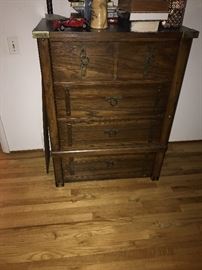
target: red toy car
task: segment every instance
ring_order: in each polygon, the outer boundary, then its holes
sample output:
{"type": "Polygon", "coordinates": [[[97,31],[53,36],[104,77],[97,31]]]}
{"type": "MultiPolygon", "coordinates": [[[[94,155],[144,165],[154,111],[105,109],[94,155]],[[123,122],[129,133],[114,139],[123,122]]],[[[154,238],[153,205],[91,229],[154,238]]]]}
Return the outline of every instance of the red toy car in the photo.
{"type": "Polygon", "coordinates": [[[87,19],[81,18],[69,18],[71,19],[61,20],[54,20],[52,23],[53,30],[64,31],[66,27],[69,28],[67,27],[78,28],[83,28],[85,29],[88,25],[87,21],[85,20],[87,19]]]}

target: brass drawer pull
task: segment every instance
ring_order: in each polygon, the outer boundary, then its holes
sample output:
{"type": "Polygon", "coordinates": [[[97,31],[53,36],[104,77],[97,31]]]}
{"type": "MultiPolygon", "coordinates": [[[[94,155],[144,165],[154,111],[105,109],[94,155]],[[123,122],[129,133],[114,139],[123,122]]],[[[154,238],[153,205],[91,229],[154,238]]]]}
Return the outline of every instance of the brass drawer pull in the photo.
{"type": "Polygon", "coordinates": [[[108,103],[109,101],[109,103],[112,107],[117,106],[119,102],[122,98],[123,97],[117,96],[112,96],[108,97],[105,97],[105,99],[108,103]]]}
{"type": "Polygon", "coordinates": [[[115,129],[112,128],[104,130],[104,133],[108,135],[110,137],[116,137],[118,133],[118,129],[115,129]]]}
{"type": "Polygon", "coordinates": [[[110,169],[114,167],[115,166],[115,162],[112,160],[109,160],[105,161],[107,169],[110,169]]]}
{"type": "Polygon", "coordinates": [[[87,56],[86,51],[83,47],[80,54],[80,63],[81,77],[87,76],[86,75],[86,73],[89,62],[89,58],[87,56]]]}

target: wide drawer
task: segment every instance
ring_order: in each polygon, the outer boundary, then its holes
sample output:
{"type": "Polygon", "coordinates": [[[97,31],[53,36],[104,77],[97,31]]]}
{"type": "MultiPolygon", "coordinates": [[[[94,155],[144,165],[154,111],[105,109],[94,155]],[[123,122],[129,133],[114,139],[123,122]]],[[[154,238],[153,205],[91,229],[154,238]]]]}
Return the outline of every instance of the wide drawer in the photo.
{"type": "Polygon", "coordinates": [[[116,178],[139,177],[144,177],[151,176],[151,173],[155,156],[155,153],[148,153],[144,154],[119,155],[108,156],[106,155],[104,156],[82,157],[62,157],[62,167],[64,180],[66,181],[98,179],[111,179],[116,178]]]}
{"type": "Polygon", "coordinates": [[[54,89],[56,100],[56,105],[57,117],[87,117],[91,116],[98,117],[123,116],[121,115],[149,116],[162,113],[165,111],[170,84],[156,83],[115,84],[97,85],[55,85],[54,89]]]}
{"type": "Polygon", "coordinates": [[[145,39],[137,39],[131,42],[88,42],[80,42],[50,41],[50,48],[52,63],[53,77],[55,82],[76,81],[82,80],[87,81],[96,81],[127,80],[170,80],[173,76],[179,45],[179,40],[163,40],[155,39],[151,40],[145,39]]]}
{"type": "Polygon", "coordinates": [[[52,62],[53,74],[54,80],[58,82],[62,81],[87,80],[93,80],[91,79],[100,80],[109,80],[113,79],[114,73],[114,52],[113,43],[101,42],[84,42],[86,43],[78,42],[61,42],[53,41],[50,43],[52,62]]]}
{"type": "Polygon", "coordinates": [[[107,121],[95,121],[87,120],[80,122],[74,122],[74,123],[62,121],[58,121],[58,125],[60,146],[60,150],[67,150],[73,147],[84,147],[89,148],[95,146],[106,147],[106,145],[120,145],[125,142],[131,142],[143,144],[154,143],[159,141],[160,131],[162,118],[158,119],[149,119],[125,120],[119,121],[121,120],[113,121],[115,120],[107,121]]]}

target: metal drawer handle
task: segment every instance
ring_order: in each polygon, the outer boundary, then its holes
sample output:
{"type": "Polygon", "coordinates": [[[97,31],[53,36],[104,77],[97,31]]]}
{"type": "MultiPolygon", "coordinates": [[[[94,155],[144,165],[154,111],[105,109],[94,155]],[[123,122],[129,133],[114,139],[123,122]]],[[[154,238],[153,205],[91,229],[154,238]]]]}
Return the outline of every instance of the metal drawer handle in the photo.
{"type": "Polygon", "coordinates": [[[111,128],[109,129],[105,129],[104,132],[106,134],[110,137],[116,137],[118,133],[118,129],[115,129],[111,128]]]}
{"type": "Polygon", "coordinates": [[[109,103],[112,107],[117,106],[119,102],[122,98],[122,97],[115,96],[111,96],[109,97],[105,97],[105,99],[108,103],[109,101],[109,103]]]}
{"type": "Polygon", "coordinates": [[[115,166],[115,162],[112,160],[109,160],[105,161],[107,169],[110,169],[114,167],[115,166]]]}
{"type": "Polygon", "coordinates": [[[86,73],[89,62],[89,58],[87,56],[86,51],[83,47],[80,54],[80,63],[81,75],[82,77],[86,76],[86,73]]]}

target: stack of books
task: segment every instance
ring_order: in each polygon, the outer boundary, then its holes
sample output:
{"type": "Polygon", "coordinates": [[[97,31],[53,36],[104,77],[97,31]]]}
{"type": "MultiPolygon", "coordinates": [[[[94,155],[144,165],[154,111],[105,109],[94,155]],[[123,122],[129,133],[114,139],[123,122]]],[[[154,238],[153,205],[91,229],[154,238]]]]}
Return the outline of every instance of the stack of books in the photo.
{"type": "Polygon", "coordinates": [[[168,19],[168,12],[169,0],[119,0],[119,8],[124,10],[130,12],[130,16],[129,19],[131,22],[131,31],[140,32],[154,32],[158,31],[159,25],[161,21],[164,21],[168,19]]]}
{"type": "Polygon", "coordinates": [[[108,5],[107,9],[108,13],[108,23],[113,23],[111,24],[116,23],[118,22],[118,18],[117,7],[114,1],[108,1],[108,5]]]}
{"type": "MultiPolygon", "coordinates": [[[[84,17],[88,20],[90,20],[91,8],[91,4],[93,0],[67,0],[70,2],[70,6],[75,10],[82,16],[80,17],[84,17]]],[[[114,23],[112,22],[117,22],[118,20],[117,6],[115,4],[113,0],[111,0],[107,2],[107,3],[108,21],[114,23]]]]}
{"type": "Polygon", "coordinates": [[[70,6],[74,9],[79,13],[83,13],[84,11],[85,4],[84,0],[83,1],[77,0],[79,1],[73,1],[69,0],[70,3],[71,1],[70,6]]]}

